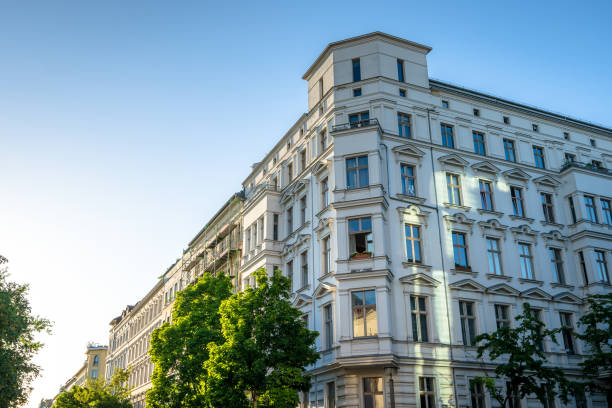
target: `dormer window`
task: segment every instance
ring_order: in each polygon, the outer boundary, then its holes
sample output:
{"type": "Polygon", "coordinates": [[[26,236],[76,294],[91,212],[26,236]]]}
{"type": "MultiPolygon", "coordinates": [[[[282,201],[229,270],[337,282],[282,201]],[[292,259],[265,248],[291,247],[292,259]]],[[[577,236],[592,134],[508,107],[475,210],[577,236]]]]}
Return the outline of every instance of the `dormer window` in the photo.
{"type": "Polygon", "coordinates": [[[360,59],[358,58],[352,60],[352,62],[353,82],[356,82],[361,81],[360,59]]]}

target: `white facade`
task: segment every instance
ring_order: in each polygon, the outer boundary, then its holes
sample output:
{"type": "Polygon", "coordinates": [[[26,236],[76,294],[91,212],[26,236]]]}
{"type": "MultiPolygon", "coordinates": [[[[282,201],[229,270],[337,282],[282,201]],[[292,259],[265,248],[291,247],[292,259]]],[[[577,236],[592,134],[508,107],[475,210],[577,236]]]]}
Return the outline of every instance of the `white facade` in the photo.
{"type": "MultiPolygon", "coordinates": [[[[312,369],[314,385],[306,399],[310,407],[424,407],[429,394],[436,406],[471,406],[469,380],[491,366],[475,359],[477,349],[469,345],[472,335],[495,330],[521,313],[524,301],[532,304],[548,327],[559,327],[563,318],[575,327],[585,295],[610,291],[612,221],[608,207],[612,196],[612,130],[589,124],[428,79],[426,55],[431,49],[380,32],[330,44],[307,72],[309,112],[303,116],[243,182],[246,198],[243,211],[244,239],[240,280],[242,288],[253,283],[250,275],[259,268],[280,268],[293,279],[293,303],[306,314],[310,328],[322,333],[316,343],[322,358],[312,369]],[[369,231],[351,238],[350,226],[369,231]],[[597,218],[587,216],[589,201],[597,218]],[[569,198],[573,199],[575,221],[570,213],[569,198]],[[367,392],[373,382],[380,392],[367,392]],[[452,131],[452,142],[442,142],[452,131]],[[566,165],[566,152],[574,162],[566,165]],[[415,239],[406,240],[407,229],[415,239]]],[[[559,338],[559,345],[545,344],[551,362],[577,374],[583,346],[574,338],[559,338]]],[[[588,396],[588,407],[605,406],[604,397],[588,396]]],[[[525,398],[523,407],[539,405],[536,399],[525,398]]]]}

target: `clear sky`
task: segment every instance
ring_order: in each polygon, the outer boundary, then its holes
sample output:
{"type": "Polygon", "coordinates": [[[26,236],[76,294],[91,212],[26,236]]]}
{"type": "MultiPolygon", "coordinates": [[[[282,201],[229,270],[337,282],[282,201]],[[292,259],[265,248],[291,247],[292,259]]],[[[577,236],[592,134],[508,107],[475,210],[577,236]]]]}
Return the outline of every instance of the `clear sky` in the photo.
{"type": "Polygon", "coordinates": [[[145,294],[213,213],[239,188],[252,163],[259,161],[307,107],[306,84],[300,77],[329,42],[379,30],[433,47],[427,62],[432,77],[612,127],[612,31],[610,2],[424,2],[347,2],[67,1],[26,2],[7,0],[0,4],[0,253],[9,258],[12,279],[32,284],[30,294],[34,311],[55,321],[53,336],[43,336],[46,346],[36,359],[45,371],[35,383],[29,406],[36,406],[42,397],[51,397],[82,363],[87,340],[108,343],[108,321],[145,294]]]}

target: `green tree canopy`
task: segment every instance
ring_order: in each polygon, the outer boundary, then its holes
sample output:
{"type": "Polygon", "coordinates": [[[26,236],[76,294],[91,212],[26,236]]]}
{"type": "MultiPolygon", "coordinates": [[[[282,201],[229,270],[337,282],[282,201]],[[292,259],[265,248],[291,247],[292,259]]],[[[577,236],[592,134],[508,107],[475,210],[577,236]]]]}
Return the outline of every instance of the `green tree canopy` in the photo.
{"type": "Polygon", "coordinates": [[[478,358],[482,358],[486,353],[488,361],[495,361],[496,365],[493,376],[486,375],[475,379],[476,383],[484,384],[492,397],[503,407],[512,407],[514,398],[523,398],[527,395],[535,394],[538,400],[546,406],[548,400],[557,394],[565,403],[572,387],[560,368],[548,366],[543,347],[544,339],[549,338],[557,344],[555,336],[562,329],[546,329],[544,324],[538,320],[531,309],[529,304],[525,302],[523,313],[516,317],[517,324],[513,328],[504,326],[492,333],[486,333],[476,336],[475,340],[478,344],[478,358]],[[505,387],[497,387],[498,383],[505,384],[505,387]]]}
{"type": "Polygon", "coordinates": [[[172,323],[166,323],[154,331],[151,338],[151,347],[149,351],[154,368],[152,376],[153,387],[147,394],[147,406],[154,408],[192,407],[196,408],[205,407],[203,388],[207,382],[207,369],[203,366],[209,356],[207,344],[222,341],[219,308],[222,301],[230,297],[232,285],[230,278],[222,274],[214,276],[206,272],[194,285],[190,285],[178,294],[172,312],[172,323]]]}
{"type": "Polygon", "coordinates": [[[111,379],[109,383],[105,383],[103,379],[90,379],[82,386],[77,385],[68,391],[61,392],[55,400],[52,406],[54,408],[132,408],[130,401],[130,390],[125,386],[130,373],[126,370],[118,370],[111,379]]]}
{"type": "Polygon", "coordinates": [[[298,391],[310,389],[310,377],[306,374],[305,367],[316,362],[319,356],[314,347],[314,342],[318,333],[307,329],[300,311],[292,306],[288,300],[290,283],[277,269],[269,279],[263,269],[255,273],[257,286],[236,294],[222,303],[220,308],[223,342],[209,343],[210,358],[205,364],[209,374],[209,380],[205,387],[210,405],[216,407],[255,407],[259,406],[285,408],[294,408],[299,403],[298,391]]]}
{"type": "Polygon", "coordinates": [[[51,325],[49,320],[33,315],[27,298],[28,286],[7,281],[8,271],[6,258],[0,256],[0,408],[16,407],[25,403],[31,390],[31,381],[39,375],[40,367],[32,363],[32,358],[44,344],[34,339],[38,332],[49,332],[51,325]]]}

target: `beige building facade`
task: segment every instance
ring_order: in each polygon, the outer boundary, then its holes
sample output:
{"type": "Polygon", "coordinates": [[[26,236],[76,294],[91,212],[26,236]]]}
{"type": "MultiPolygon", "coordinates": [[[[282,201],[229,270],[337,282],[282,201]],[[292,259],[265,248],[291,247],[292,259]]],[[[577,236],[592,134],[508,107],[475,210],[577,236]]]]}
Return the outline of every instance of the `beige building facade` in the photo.
{"type": "Polygon", "coordinates": [[[87,345],[84,364],[79,369],[60,389],[60,393],[64,391],[69,391],[76,385],[82,386],[89,380],[105,379],[106,361],[108,349],[108,346],[91,343],[87,345]]]}

